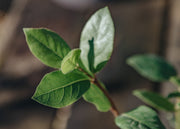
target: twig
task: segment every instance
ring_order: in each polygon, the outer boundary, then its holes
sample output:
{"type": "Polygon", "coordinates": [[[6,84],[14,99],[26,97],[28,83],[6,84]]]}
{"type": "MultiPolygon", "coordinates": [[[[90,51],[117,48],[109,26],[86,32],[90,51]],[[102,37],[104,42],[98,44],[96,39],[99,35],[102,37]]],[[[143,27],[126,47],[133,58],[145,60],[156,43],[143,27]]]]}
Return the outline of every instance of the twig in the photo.
{"type": "Polygon", "coordinates": [[[99,87],[104,94],[108,99],[111,105],[111,109],[110,110],[112,113],[114,117],[120,116],[119,115],[119,113],[114,103],[109,94],[101,85],[95,75],[93,76],[95,77],[93,77],[87,73],[87,72],[82,69],[83,68],[78,67],[79,70],[84,73],[90,78],[91,78],[91,83],[92,83],[99,87]]]}
{"type": "Polygon", "coordinates": [[[119,113],[113,101],[109,95],[109,92],[108,94],[107,90],[104,89],[101,85],[96,77],[95,78],[94,82],[91,83],[93,83],[99,87],[104,94],[108,99],[111,105],[111,109],[110,110],[114,116],[115,117],[119,116],[119,113]]]}

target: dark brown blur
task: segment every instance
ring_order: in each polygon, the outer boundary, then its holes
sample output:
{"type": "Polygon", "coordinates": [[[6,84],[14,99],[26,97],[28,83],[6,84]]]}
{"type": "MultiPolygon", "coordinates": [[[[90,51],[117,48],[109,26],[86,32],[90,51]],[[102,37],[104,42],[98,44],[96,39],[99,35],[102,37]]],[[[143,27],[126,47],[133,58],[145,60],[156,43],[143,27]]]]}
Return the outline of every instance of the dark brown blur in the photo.
{"type": "MultiPolygon", "coordinates": [[[[88,18],[98,9],[105,6],[109,7],[115,26],[115,37],[114,50],[111,59],[103,70],[97,75],[105,84],[120,113],[130,110],[143,103],[131,94],[133,90],[139,88],[144,88],[161,92],[166,95],[167,91],[172,90],[169,86],[170,84],[164,84],[165,88],[161,89],[160,84],[153,83],[143,78],[139,75],[131,68],[126,63],[126,59],[134,54],[149,53],[154,53],[165,57],[180,70],[180,65],[178,57],[180,49],[180,20],[180,4],[179,0],[0,0],[0,129],[75,129],[118,129],[114,123],[112,113],[104,113],[98,112],[94,106],[81,99],[70,107],[57,110],[43,106],[30,99],[33,94],[37,85],[45,74],[54,70],[44,65],[33,56],[29,50],[26,43],[22,28],[27,27],[31,27],[35,28],[40,27],[48,28],[58,33],[69,44],[71,48],[75,48],[79,47],[80,33],[88,18]]],[[[171,129],[167,124],[167,129],[171,129]]],[[[168,122],[164,121],[165,125],[168,122]]]]}

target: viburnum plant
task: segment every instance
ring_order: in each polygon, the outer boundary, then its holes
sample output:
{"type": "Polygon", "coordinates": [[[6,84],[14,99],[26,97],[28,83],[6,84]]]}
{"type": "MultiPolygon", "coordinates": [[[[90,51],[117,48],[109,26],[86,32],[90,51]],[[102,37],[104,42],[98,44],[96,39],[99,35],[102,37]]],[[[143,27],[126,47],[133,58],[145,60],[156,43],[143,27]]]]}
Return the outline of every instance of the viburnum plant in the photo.
{"type": "Polygon", "coordinates": [[[166,129],[160,121],[155,111],[150,108],[146,106],[141,106],[129,112],[120,114],[118,111],[105,86],[95,75],[103,68],[110,58],[113,49],[114,33],[114,27],[112,19],[108,8],[106,7],[99,10],[94,14],[90,18],[86,24],[81,34],[80,43],[80,48],[72,49],[72,51],[67,44],[59,35],[52,31],[47,29],[41,28],[24,28],[24,32],[26,37],[26,40],[31,51],[36,57],[46,65],[56,69],[56,70],[52,72],[45,75],[37,87],[32,99],[44,105],[54,108],[59,108],[67,106],[75,102],[82,97],[87,101],[95,105],[98,111],[105,112],[111,111],[114,116],[116,125],[122,129],[166,129]]]}

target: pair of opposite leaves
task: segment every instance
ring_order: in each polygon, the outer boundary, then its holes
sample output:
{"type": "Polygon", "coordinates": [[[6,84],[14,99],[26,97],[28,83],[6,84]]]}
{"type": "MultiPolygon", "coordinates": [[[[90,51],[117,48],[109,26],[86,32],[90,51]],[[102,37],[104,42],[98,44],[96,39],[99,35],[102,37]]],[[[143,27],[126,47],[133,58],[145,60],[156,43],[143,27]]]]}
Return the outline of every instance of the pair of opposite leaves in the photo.
{"type": "Polygon", "coordinates": [[[56,68],[62,70],[55,71],[47,74],[43,78],[38,86],[34,95],[33,99],[44,105],[52,107],[57,108],[63,107],[71,104],[77,100],[83,95],[84,99],[96,105],[97,109],[105,112],[109,110],[111,106],[109,101],[99,88],[94,84],[90,83],[90,77],[78,70],[80,68],[94,78],[94,74],[102,69],[109,59],[112,53],[113,48],[114,32],[114,27],[112,19],[109,11],[107,7],[98,10],[94,15],[93,14],[86,24],[81,34],[80,45],[80,49],[73,49],[72,51],[65,41],[58,35],[56,33],[46,29],[25,28],[24,31],[28,45],[32,53],[40,60],[45,64],[51,67],[56,68]]]}
{"type": "MultiPolygon", "coordinates": [[[[71,50],[64,40],[55,33],[49,30],[45,29],[34,29],[32,28],[24,29],[25,34],[28,45],[32,53],[45,64],[51,67],[61,69],[62,71],[58,70],[45,75],[38,86],[33,98],[35,100],[42,104],[52,107],[58,108],[66,106],[76,101],[83,95],[84,99],[96,105],[97,109],[100,111],[108,111],[111,106],[109,101],[100,89],[94,84],[90,83],[90,78],[82,72],[78,71],[77,68],[80,67],[85,71],[91,76],[93,77],[93,74],[101,70],[109,59],[111,55],[113,48],[114,28],[112,20],[109,11],[107,7],[106,7],[96,12],[89,20],[86,24],[81,34],[80,49],[71,50]]],[[[144,106],[140,106],[140,107],[128,113],[124,113],[115,119],[117,127],[124,128],[132,129],[131,128],[164,129],[164,127],[161,123],[157,115],[153,110],[149,108],[144,106]]]]}

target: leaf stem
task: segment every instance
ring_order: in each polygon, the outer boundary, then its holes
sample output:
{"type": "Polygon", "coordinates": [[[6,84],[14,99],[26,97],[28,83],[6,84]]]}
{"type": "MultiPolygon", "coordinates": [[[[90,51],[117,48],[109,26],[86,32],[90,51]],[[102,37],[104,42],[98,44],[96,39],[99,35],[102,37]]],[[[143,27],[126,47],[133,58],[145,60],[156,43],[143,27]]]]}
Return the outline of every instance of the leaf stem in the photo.
{"type": "Polygon", "coordinates": [[[109,92],[108,94],[107,90],[104,89],[101,85],[96,77],[95,76],[94,81],[91,82],[93,83],[99,87],[102,91],[104,94],[108,99],[111,105],[111,109],[110,110],[114,116],[115,117],[119,116],[119,113],[113,101],[109,95],[109,92]]]}
{"type": "Polygon", "coordinates": [[[92,76],[83,69],[81,67],[77,66],[77,69],[85,74],[90,78],[92,79],[92,76]]]}
{"type": "Polygon", "coordinates": [[[79,70],[84,73],[90,78],[91,78],[91,83],[92,83],[99,87],[100,89],[108,99],[111,105],[111,109],[110,110],[115,118],[118,116],[119,116],[119,112],[116,107],[108,92],[109,91],[105,90],[99,82],[95,75],[93,76],[95,77],[93,77],[83,69],[80,67],[78,67],[78,71],[79,70]]]}

